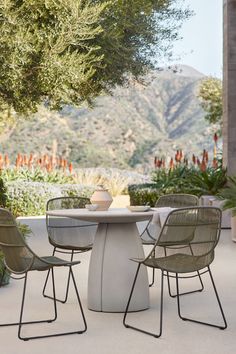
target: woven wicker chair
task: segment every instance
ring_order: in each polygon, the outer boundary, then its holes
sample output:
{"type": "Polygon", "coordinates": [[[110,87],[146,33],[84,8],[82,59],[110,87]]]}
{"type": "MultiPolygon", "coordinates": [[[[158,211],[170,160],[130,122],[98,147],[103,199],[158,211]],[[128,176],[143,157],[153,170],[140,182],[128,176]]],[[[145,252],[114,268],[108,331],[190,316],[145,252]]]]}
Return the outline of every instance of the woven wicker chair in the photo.
{"type": "MultiPolygon", "coordinates": [[[[199,199],[197,196],[189,194],[165,194],[167,195],[160,196],[155,205],[155,207],[167,207],[178,208],[194,206],[198,206],[199,204],[199,199]]],[[[142,243],[145,245],[154,245],[156,241],[156,233],[155,226],[151,224],[150,220],[146,227],[141,234],[142,243]]],[[[149,283],[150,288],[154,283],[155,279],[155,269],[153,269],[152,274],[152,280],[150,284],[149,283]]],[[[168,279],[168,286],[169,294],[171,297],[175,297],[177,295],[173,295],[171,291],[170,283],[170,279],[168,279]]],[[[201,282],[201,287],[198,291],[202,291],[204,287],[201,279],[199,276],[200,284],[201,282]]]]}
{"type": "Polygon", "coordinates": [[[24,279],[24,283],[22,299],[19,322],[0,324],[0,326],[7,326],[18,325],[18,338],[24,340],[34,339],[86,332],[87,326],[77,287],[72,269],[72,266],[80,263],[79,261],[71,262],[52,256],[40,257],[35,254],[26,243],[18,228],[14,218],[10,212],[1,208],[0,211],[0,246],[3,252],[5,265],[7,269],[11,274],[14,274],[19,277],[13,279],[24,279]],[[69,267],[69,271],[73,282],[83,321],[83,329],[74,331],[26,337],[21,335],[22,327],[27,324],[50,322],[56,321],[57,315],[57,311],[56,296],[54,276],[54,268],[63,266],[69,267]],[[46,320],[31,321],[23,322],[23,315],[26,289],[28,274],[31,271],[46,271],[50,269],[52,273],[53,297],[54,301],[54,317],[46,320]]]}
{"type": "MultiPolygon", "coordinates": [[[[197,196],[189,194],[165,194],[167,195],[160,196],[155,205],[156,208],[161,207],[183,208],[184,207],[198,206],[199,204],[199,199],[197,196]]],[[[148,224],[141,234],[142,243],[145,245],[153,245],[156,241],[155,231],[153,232],[151,227],[150,221],[148,224]]]]}
{"type": "MultiPolygon", "coordinates": [[[[48,234],[50,244],[54,247],[52,256],[54,256],[56,252],[66,254],[70,256],[70,261],[73,261],[74,255],[78,253],[89,251],[92,249],[93,242],[97,227],[97,224],[76,219],[62,217],[64,218],[46,215],[46,223],[48,234]]],[[[86,204],[90,204],[90,200],[87,198],[80,197],[74,196],[76,197],[63,197],[53,198],[47,201],[46,210],[52,210],[84,208],[86,204]]],[[[68,297],[70,281],[70,271],[67,280],[66,292],[64,299],[56,299],[64,304],[67,301],[68,297]]],[[[45,282],[43,290],[43,296],[50,298],[53,297],[46,294],[46,289],[50,273],[49,269],[45,282]]]]}
{"type": "Polygon", "coordinates": [[[123,323],[125,327],[134,329],[153,336],[157,338],[161,336],[162,332],[163,304],[163,290],[164,276],[173,276],[176,280],[178,315],[183,320],[207,325],[224,329],[228,326],[227,325],[225,317],[210,269],[210,265],[214,259],[214,251],[219,239],[221,227],[221,210],[213,207],[191,207],[173,210],[168,216],[163,226],[159,237],[149,255],[144,259],[133,259],[138,265],[131,291],[128,301],[124,316],[123,323]],[[127,324],[126,319],[133,292],[141,265],[161,270],[161,293],[160,316],[160,327],[158,333],[153,333],[127,324]],[[186,277],[193,277],[194,271],[197,277],[196,271],[203,273],[209,273],[223,320],[223,324],[221,325],[195,320],[182,315],[180,306],[179,281],[179,275],[186,277]],[[153,257],[154,251],[156,247],[161,247],[165,250],[166,247],[173,249],[174,253],[170,255],[165,255],[162,257],[153,257]]]}

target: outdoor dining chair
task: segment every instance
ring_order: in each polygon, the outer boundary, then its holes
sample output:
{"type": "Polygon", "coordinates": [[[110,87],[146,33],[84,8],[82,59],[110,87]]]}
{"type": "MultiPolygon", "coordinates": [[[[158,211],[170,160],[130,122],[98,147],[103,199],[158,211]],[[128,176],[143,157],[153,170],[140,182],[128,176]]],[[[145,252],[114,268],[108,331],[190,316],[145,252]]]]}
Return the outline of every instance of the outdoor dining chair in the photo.
{"type": "MultiPolygon", "coordinates": [[[[54,256],[56,252],[62,253],[70,256],[70,261],[73,261],[75,254],[89,251],[92,249],[94,237],[97,229],[97,224],[95,223],[70,218],[53,216],[46,215],[46,225],[50,244],[54,247],[52,255],[54,256]]],[[[70,197],[60,197],[49,199],[46,206],[46,210],[74,209],[81,208],[85,208],[85,204],[90,204],[90,200],[87,198],[76,196],[72,196],[70,197]]],[[[65,295],[64,299],[55,299],[58,301],[64,303],[67,301],[68,297],[71,273],[69,271],[68,275],[65,295]]],[[[43,289],[43,296],[50,298],[52,298],[52,296],[45,294],[50,272],[49,268],[43,289]]]]}
{"type": "MultiPolygon", "coordinates": [[[[155,204],[156,209],[157,208],[161,207],[184,208],[182,207],[198,206],[199,204],[199,199],[197,196],[189,194],[167,194],[159,197],[155,204]]],[[[146,227],[142,232],[140,236],[141,236],[142,242],[145,245],[151,245],[155,243],[156,241],[156,235],[152,232],[151,227],[151,220],[150,220],[146,227]]]]}
{"type": "MultiPolygon", "coordinates": [[[[197,196],[189,194],[185,194],[181,193],[183,194],[168,194],[160,196],[155,205],[155,207],[168,207],[177,208],[194,206],[198,206],[199,204],[199,199],[197,196]]],[[[146,227],[140,235],[142,240],[143,245],[154,245],[156,241],[157,236],[155,232],[155,227],[156,226],[152,225],[151,220],[150,220],[146,227]]],[[[153,267],[152,276],[152,280],[150,284],[149,283],[150,288],[154,283],[155,279],[155,270],[153,267]]],[[[171,291],[170,283],[170,279],[168,277],[168,286],[169,294],[171,297],[175,297],[177,295],[173,295],[171,291]]],[[[201,285],[200,289],[193,291],[202,291],[204,288],[202,281],[200,276],[199,275],[200,285],[201,285]]]]}
{"type": "MultiPolygon", "coordinates": [[[[226,320],[213,278],[210,266],[214,259],[214,250],[219,240],[221,228],[221,209],[213,207],[191,207],[176,209],[170,212],[161,230],[160,235],[153,248],[146,258],[142,259],[131,259],[138,264],[136,272],[124,315],[123,322],[124,326],[153,336],[157,338],[161,336],[162,332],[163,312],[163,296],[164,276],[174,277],[176,281],[178,314],[181,320],[208,325],[222,329],[227,327],[226,320]],[[160,324],[159,331],[155,333],[128,324],[126,318],[141,265],[161,270],[161,289],[160,312],[160,324]],[[212,284],[223,320],[223,324],[220,325],[197,320],[186,316],[181,313],[179,286],[179,277],[190,278],[197,276],[197,271],[201,273],[209,273],[212,284]],[[176,252],[174,254],[157,257],[153,256],[156,247],[171,248],[176,252]]],[[[195,306],[199,306],[199,303],[195,304],[195,306]]]]}
{"type": "Polygon", "coordinates": [[[19,322],[9,323],[1,323],[0,326],[7,326],[18,325],[18,339],[25,340],[49,337],[59,336],[73,334],[81,334],[87,330],[87,325],[74,276],[72,269],[72,266],[80,263],[80,261],[68,261],[52,256],[48,256],[40,257],[28,246],[20,232],[13,216],[8,210],[0,208],[0,246],[4,255],[4,260],[6,268],[11,274],[14,279],[23,279],[24,281],[23,292],[20,311],[19,322]],[[54,275],[54,267],[63,267],[64,266],[68,267],[74,286],[83,322],[83,329],[78,329],[74,331],[56,333],[43,335],[29,336],[22,336],[22,328],[25,325],[39,323],[52,322],[57,319],[57,310],[56,295],[54,275]],[[48,319],[44,319],[32,321],[23,321],[23,316],[26,290],[28,275],[29,271],[46,271],[50,269],[52,272],[52,281],[54,305],[54,317],[48,319]],[[13,277],[12,274],[16,275],[13,277]]]}

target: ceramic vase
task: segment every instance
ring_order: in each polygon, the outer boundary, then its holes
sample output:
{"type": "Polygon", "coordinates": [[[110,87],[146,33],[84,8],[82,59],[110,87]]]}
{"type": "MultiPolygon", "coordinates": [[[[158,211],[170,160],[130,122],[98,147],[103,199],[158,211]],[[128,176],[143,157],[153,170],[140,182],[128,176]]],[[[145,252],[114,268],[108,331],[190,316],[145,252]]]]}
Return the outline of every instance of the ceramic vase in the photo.
{"type": "Polygon", "coordinates": [[[106,188],[103,188],[102,186],[98,188],[97,188],[91,197],[90,200],[92,204],[97,204],[98,206],[97,211],[107,211],[110,206],[113,200],[112,197],[106,188]]]}

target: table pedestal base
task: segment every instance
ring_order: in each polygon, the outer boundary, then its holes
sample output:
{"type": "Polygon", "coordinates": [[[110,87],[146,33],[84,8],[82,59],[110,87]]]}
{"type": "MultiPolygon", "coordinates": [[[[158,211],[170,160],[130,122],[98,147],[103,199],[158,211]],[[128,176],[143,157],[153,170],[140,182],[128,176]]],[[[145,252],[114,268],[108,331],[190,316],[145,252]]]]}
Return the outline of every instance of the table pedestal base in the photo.
{"type": "MultiPolygon", "coordinates": [[[[108,224],[99,224],[98,227],[92,251],[89,269],[88,288],[88,308],[95,311],[110,312],[124,312],[131,289],[137,267],[137,263],[130,261],[130,258],[144,258],[144,253],[139,234],[135,223],[110,223],[108,224]]],[[[141,267],[132,299],[130,307],[130,311],[137,311],[149,308],[149,294],[147,270],[146,267],[141,267]]]]}

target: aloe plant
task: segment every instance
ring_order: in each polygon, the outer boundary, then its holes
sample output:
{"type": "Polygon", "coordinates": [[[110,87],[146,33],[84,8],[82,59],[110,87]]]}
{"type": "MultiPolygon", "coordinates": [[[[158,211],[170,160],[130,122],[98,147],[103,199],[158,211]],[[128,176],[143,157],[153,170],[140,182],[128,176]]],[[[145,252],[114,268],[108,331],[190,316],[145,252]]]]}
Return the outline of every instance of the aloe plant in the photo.
{"type": "Polygon", "coordinates": [[[220,190],[226,185],[227,179],[226,174],[226,170],[222,168],[217,168],[217,169],[210,167],[209,167],[204,171],[195,171],[195,173],[191,175],[191,177],[189,181],[191,186],[192,194],[195,194],[199,196],[204,195],[217,195],[220,190]]]}

